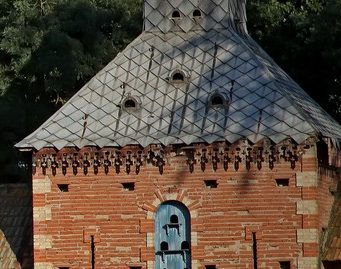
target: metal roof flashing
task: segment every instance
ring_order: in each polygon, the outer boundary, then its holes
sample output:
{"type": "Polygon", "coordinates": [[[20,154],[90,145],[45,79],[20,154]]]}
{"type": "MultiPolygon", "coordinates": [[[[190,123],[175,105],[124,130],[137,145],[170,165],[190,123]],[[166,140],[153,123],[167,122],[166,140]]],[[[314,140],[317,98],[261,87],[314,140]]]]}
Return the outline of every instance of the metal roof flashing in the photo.
{"type": "Polygon", "coordinates": [[[300,144],[312,137],[324,136],[330,138],[336,146],[341,142],[341,126],[333,119],[278,66],[244,30],[234,23],[236,17],[243,17],[242,21],[246,22],[245,1],[235,0],[177,1],[145,0],[145,31],[131,43],[85,85],[61,108],[34,132],[14,146],[21,149],[33,148],[38,150],[47,147],[57,148],[94,146],[101,147],[122,147],[126,145],[140,145],[144,147],[153,144],[169,145],[174,144],[212,143],[218,141],[233,143],[242,138],[255,143],[267,137],[276,144],[289,138],[300,144]],[[169,18],[174,10],[179,11],[181,21],[186,20],[186,15],[194,24],[193,15],[194,10],[200,10],[201,16],[193,27],[187,28],[175,27],[169,18]]]}

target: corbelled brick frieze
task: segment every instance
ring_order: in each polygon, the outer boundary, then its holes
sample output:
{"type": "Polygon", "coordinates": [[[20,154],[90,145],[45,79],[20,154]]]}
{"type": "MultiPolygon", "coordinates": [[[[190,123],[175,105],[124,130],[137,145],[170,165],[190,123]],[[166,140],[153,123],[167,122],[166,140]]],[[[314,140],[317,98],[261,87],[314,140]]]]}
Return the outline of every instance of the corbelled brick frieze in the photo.
{"type": "Polygon", "coordinates": [[[237,143],[231,144],[223,142],[209,145],[205,144],[195,144],[190,146],[182,145],[174,145],[165,147],[160,145],[153,145],[143,148],[139,146],[126,146],[122,148],[105,148],[99,149],[95,147],[86,147],[79,150],[75,148],[65,148],[59,151],[53,148],[45,148],[35,153],[33,160],[33,174],[38,171],[44,175],[48,173],[55,175],[58,171],[64,174],[72,172],[75,176],[79,173],[87,174],[90,173],[97,174],[100,172],[107,174],[132,173],[139,174],[142,167],[150,165],[157,168],[162,175],[166,165],[172,165],[171,160],[174,157],[183,157],[176,161],[178,165],[186,165],[191,173],[196,169],[204,171],[207,169],[223,169],[226,171],[230,169],[237,171],[242,165],[248,170],[255,166],[259,170],[265,167],[272,169],[279,163],[288,163],[289,167],[293,169],[300,164],[300,160],[305,153],[312,145],[311,141],[306,141],[306,144],[298,145],[289,139],[275,145],[268,140],[264,140],[260,143],[253,145],[246,140],[242,140],[237,143]]]}

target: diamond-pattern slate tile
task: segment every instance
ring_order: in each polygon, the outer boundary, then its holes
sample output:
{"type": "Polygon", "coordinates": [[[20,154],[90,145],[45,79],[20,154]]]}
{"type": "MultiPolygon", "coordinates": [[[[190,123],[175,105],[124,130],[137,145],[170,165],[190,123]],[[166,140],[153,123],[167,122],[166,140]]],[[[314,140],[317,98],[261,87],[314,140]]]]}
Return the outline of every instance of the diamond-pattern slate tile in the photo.
{"type": "Polygon", "coordinates": [[[234,17],[243,17],[243,1],[233,0],[229,1],[213,0],[198,3],[194,0],[186,1],[165,1],[159,6],[160,1],[148,0],[145,7],[145,31],[137,38],[35,132],[16,145],[18,147],[33,147],[37,149],[47,146],[63,147],[69,145],[123,146],[127,144],[138,144],[145,146],[151,143],[192,143],[202,141],[209,143],[226,140],[232,143],[244,136],[254,143],[266,136],[277,143],[289,136],[299,143],[318,132],[337,141],[341,139],[341,127],[314,101],[294,82],[274,62],[244,31],[236,32],[232,26],[234,17]],[[216,91],[229,100],[226,108],[210,107],[209,97],[216,91]],[[133,111],[123,109],[123,101],[130,96],[139,99],[139,107],[133,111]],[[177,69],[183,70],[186,75],[185,81],[179,84],[172,82],[170,76],[177,69]],[[201,8],[204,17],[197,22],[189,18],[194,8],[201,8]],[[170,18],[174,9],[178,9],[186,18],[173,22],[170,18]],[[228,29],[221,29],[228,22],[228,29]],[[197,26],[195,31],[190,27],[197,26]]]}

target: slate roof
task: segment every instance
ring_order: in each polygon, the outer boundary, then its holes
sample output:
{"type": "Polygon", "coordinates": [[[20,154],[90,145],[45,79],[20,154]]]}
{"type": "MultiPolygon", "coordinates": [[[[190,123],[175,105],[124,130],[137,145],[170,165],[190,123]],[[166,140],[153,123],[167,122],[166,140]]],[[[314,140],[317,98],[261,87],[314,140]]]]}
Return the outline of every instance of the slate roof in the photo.
{"type": "Polygon", "coordinates": [[[213,0],[199,1],[174,1],[146,0],[145,5],[145,31],[130,44],[96,75],[58,111],[33,133],[17,144],[18,148],[34,148],[38,150],[44,147],[54,147],[58,149],[75,146],[81,148],[85,146],[123,146],[131,144],[146,146],[150,144],[168,144],[225,141],[232,143],[242,138],[247,138],[252,142],[256,142],[266,137],[277,143],[289,137],[299,143],[312,136],[327,136],[336,142],[341,141],[341,126],[334,120],[288,76],[261,48],[246,32],[245,1],[213,0]],[[189,19],[192,10],[202,5],[202,17],[189,19]],[[182,17],[176,19],[170,18],[172,9],[180,11],[182,17]],[[184,78],[183,82],[173,81],[172,76],[176,73],[181,73],[184,78]],[[215,105],[212,101],[216,95],[223,99],[222,105],[215,105]],[[125,107],[126,100],[134,100],[135,108],[125,107]],[[183,26],[185,20],[190,21],[190,27],[183,26]],[[186,7],[182,8],[184,2],[188,3],[186,7]]]}

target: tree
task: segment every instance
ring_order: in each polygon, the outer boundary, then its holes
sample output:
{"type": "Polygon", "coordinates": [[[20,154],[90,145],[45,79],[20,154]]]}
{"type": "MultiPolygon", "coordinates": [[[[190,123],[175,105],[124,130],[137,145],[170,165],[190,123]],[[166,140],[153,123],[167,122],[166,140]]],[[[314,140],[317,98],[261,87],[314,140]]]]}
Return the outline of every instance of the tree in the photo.
{"type": "Polygon", "coordinates": [[[96,1],[76,0],[20,0],[10,1],[0,0],[0,24],[2,36],[0,43],[0,117],[3,119],[0,124],[0,134],[3,139],[0,143],[0,174],[4,180],[20,177],[18,166],[18,155],[13,145],[40,125],[47,117],[70,97],[139,33],[142,25],[141,1],[137,0],[124,1],[120,0],[100,0],[96,1]]]}

